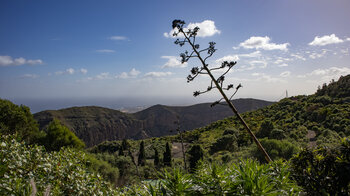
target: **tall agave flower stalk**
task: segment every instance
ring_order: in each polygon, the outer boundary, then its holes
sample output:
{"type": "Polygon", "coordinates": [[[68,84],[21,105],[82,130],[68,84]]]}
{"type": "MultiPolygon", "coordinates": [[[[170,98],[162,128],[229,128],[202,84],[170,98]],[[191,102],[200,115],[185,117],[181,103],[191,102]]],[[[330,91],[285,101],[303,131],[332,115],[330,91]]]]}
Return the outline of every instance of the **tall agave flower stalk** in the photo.
{"type": "Polygon", "coordinates": [[[191,52],[186,51],[180,55],[182,63],[186,62],[191,58],[198,58],[200,62],[201,66],[199,67],[194,67],[191,69],[191,73],[187,78],[187,82],[191,82],[199,75],[208,75],[211,80],[210,85],[206,90],[202,91],[195,91],[193,94],[195,97],[208,92],[215,88],[219,91],[222,96],[222,98],[213,103],[211,106],[214,106],[218,104],[223,104],[222,101],[226,102],[226,103],[231,109],[245,128],[260,150],[264,155],[267,162],[272,161],[268,154],[264,148],[239,113],[231,101],[234,96],[237,92],[242,86],[241,84],[237,85],[233,94],[228,98],[224,91],[228,91],[235,88],[233,84],[225,86],[224,85],[225,76],[232,68],[237,62],[233,61],[230,62],[226,61],[222,62],[221,66],[212,68],[210,68],[206,61],[209,58],[215,53],[215,42],[209,42],[209,47],[200,50],[200,45],[196,43],[196,37],[200,27],[196,27],[192,29],[185,29],[184,26],[185,22],[181,20],[173,20],[172,27],[174,30],[173,36],[181,37],[174,42],[174,43],[180,46],[187,44],[185,43],[190,44],[191,52]],[[219,77],[215,78],[212,72],[217,70],[220,70],[224,72],[219,77]]]}

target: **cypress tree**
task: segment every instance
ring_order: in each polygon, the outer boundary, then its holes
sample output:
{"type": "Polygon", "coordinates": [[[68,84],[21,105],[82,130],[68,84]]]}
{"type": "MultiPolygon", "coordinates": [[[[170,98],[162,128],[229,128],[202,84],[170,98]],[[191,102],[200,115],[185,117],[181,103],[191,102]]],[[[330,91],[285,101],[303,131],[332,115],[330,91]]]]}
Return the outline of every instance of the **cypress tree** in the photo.
{"type": "Polygon", "coordinates": [[[122,144],[123,151],[124,150],[128,150],[130,145],[128,141],[126,140],[128,139],[123,139],[122,144]]]}
{"type": "Polygon", "coordinates": [[[203,159],[203,151],[200,145],[197,144],[192,146],[188,153],[189,153],[190,157],[189,156],[190,167],[190,171],[193,172],[196,168],[198,162],[202,159],[203,159]]]}
{"type": "Polygon", "coordinates": [[[144,142],[143,140],[140,144],[140,146],[138,158],[138,165],[141,166],[139,165],[143,166],[145,165],[146,159],[144,146],[144,142]]]}
{"type": "Polygon", "coordinates": [[[158,150],[155,148],[154,151],[155,149],[154,162],[154,166],[158,167],[160,163],[158,150]]]}
{"type": "Polygon", "coordinates": [[[163,156],[163,162],[164,166],[171,166],[171,151],[168,141],[166,144],[166,148],[164,153],[163,156]]]}
{"type": "Polygon", "coordinates": [[[119,149],[118,155],[120,156],[124,156],[123,146],[120,146],[119,149]]]}

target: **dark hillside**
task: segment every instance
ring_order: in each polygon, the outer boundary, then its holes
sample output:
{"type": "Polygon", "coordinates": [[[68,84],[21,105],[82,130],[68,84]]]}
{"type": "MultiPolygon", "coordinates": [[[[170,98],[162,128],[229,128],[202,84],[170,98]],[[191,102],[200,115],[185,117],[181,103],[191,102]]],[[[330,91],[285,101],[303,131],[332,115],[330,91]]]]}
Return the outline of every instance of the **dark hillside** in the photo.
{"type": "MultiPolygon", "coordinates": [[[[188,106],[167,106],[157,105],[136,113],[134,114],[135,118],[145,121],[145,129],[152,131],[152,136],[160,136],[164,135],[164,128],[167,128],[167,130],[175,130],[176,128],[174,122],[178,120],[178,117],[181,126],[180,128],[184,130],[190,130],[204,126],[208,124],[216,121],[233,115],[232,111],[226,106],[218,105],[214,107],[210,107],[211,103],[204,103],[188,106]]],[[[245,112],[254,110],[265,107],[274,103],[266,101],[254,99],[237,99],[232,101],[237,108],[238,112],[245,112]]]]}
{"type": "Polygon", "coordinates": [[[53,110],[45,111],[34,114],[35,119],[37,119],[39,123],[41,129],[45,127],[54,118],[58,119],[69,128],[80,138],[85,142],[87,146],[91,146],[107,140],[115,140],[125,138],[140,138],[141,136],[140,132],[142,125],[140,121],[134,119],[127,114],[115,110],[99,107],[91,106],[86,107],[76,107],[59,110],[53,110]]]}
{"type": "MultiPolygon", "coordinates": [[[[53,110],[45,111],[34,114],[35,119],[38,120],[41,129],[45,127],[54,118],[58,119],[69,128],[80,138],[85,142],[88,147],[92,146],[107,140],[134,139],[139,139],[151,137],[156,137],[174,134],[176,133],[169,131],[177,129],[174,123],[179,117],[181,129],[190,130],[201,127],[218,120],[231,116],[232,112],[225,106],[210,107],[210,103],[203,103],[190,106],[174,107],[160,105],[156,105],[142,111],[132,114],[127,114],[116,110],[99,107],[90,106],[86,107],[76,107],[59,110],[53,110]]],[[[243,112],[253,110],[270,105],[274,102],[271,102],[253,99],[239,99],[234,101],[239,111],[243,112]]]]}

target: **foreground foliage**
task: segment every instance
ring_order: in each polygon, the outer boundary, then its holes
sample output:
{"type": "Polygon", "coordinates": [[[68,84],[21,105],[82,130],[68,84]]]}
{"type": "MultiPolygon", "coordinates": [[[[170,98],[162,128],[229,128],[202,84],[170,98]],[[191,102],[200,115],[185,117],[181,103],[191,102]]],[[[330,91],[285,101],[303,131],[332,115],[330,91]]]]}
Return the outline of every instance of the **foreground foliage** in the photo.
{"type": "Polygon", "coordinates": [[[268,164],[260,164],[258,161],[248,160],[226,166],[206,163],[201,165],[194,174],[187,174],[183,173],[178,169],[174,169],[170,172],[164,171],[162,180],[154,183],[146,183],[143,185],[137,185],[133,187],[124,188],[119,191],[125,195],[183,195],[298,195],[300,192],[300,188],[290,177],[290,170],[287,162],[278,161],[268,164]]]}
{"type": "Polygon", "coordinates": [[[109,184],[102,180],[99,175],[88,172],[86,166],[84,153],[67,148],[63,148],[58,152],[53,152],[49,153],[45,152],[44,148],[40,146],[27,146],[26,144],[17,142],[13,137],[7,136],[2,136],[0,144],[0,195],[31,195],[33,191],[42,194],[45,192],[49,192],[53,195],[111,195],[116,193],[110,188],[109,184]]]}

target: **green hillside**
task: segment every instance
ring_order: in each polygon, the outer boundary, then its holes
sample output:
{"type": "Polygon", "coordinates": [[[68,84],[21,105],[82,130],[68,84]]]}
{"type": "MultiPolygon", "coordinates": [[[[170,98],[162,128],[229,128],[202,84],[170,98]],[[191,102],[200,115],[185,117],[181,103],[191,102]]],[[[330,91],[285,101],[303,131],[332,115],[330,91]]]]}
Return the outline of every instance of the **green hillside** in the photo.
{"type": "MultiPolygon", "coordinates": [[[[333,82],[318,89],[315,94],[307,96],[302,95],[286,98],[272,105],[252,111],[243,113],[242,116],[256,135],[269,153],[274,159],[281,158],[289,159],[302,148],[313,147],[319,145],[334,146],[341,138],[350,136],[350,102],[349,91],[350,75],[340,78],[338,82],[333,82]]],[[[234,115],[232,116],[215,122],[203,127],[190,131],[186,131],[183,135],[184,142],[188,148],[195,144],[200,144],[210,159],[236,160],[242,158],[254,157],[262,161],[263,159],[252,142],[250,137],[234,115]]],[[[146,154],[151,159],[153,155],[153,148],[158,148],[161,153],[163,149],[159,148],[161,142],[163,146],[167,140],[177,145],[181,140],[179,135],[145,139],[146,145],[149,150],[146,154]]],[[[106,142],[93,148],[98,152],[104,152],[114,147],[112,151],[117,151],[116,143],[110,142],[106,142]]],[[[133,141],[134,150],[137,151],[138,141],[133,141]]]]}
{"type": "MultiPolygon", "coordinates": [[[[350,136],[350,98],[349,94],[350,86],[350,75],[341,78],[336,82],[332,81],[331,83],[320,88],[315,94],[308,96],[297,96],[283,99],[277,103],[254,111],[243,113],[243,117],[258,138],[263,138],[285,140],[295,144],[296,146],[305,147],[311,142],[315,140],[319,144],[326,145],[338,141],[342,137],[350,136]],[[307,138],[307,134],[314,131],[316,138],[307,138]]],[[[238,147],[229,149],[234,152],[240,152],[245,146],[249,146],[251,142],[250,138],[236,117],[230,117],[211,124],[207,126],[185,134],[185,138],[186,142],[199,143],[210,152],[214,153],[213,144],[221,140],[228,135],[232,135],[235,144],[238,147]]]]}

